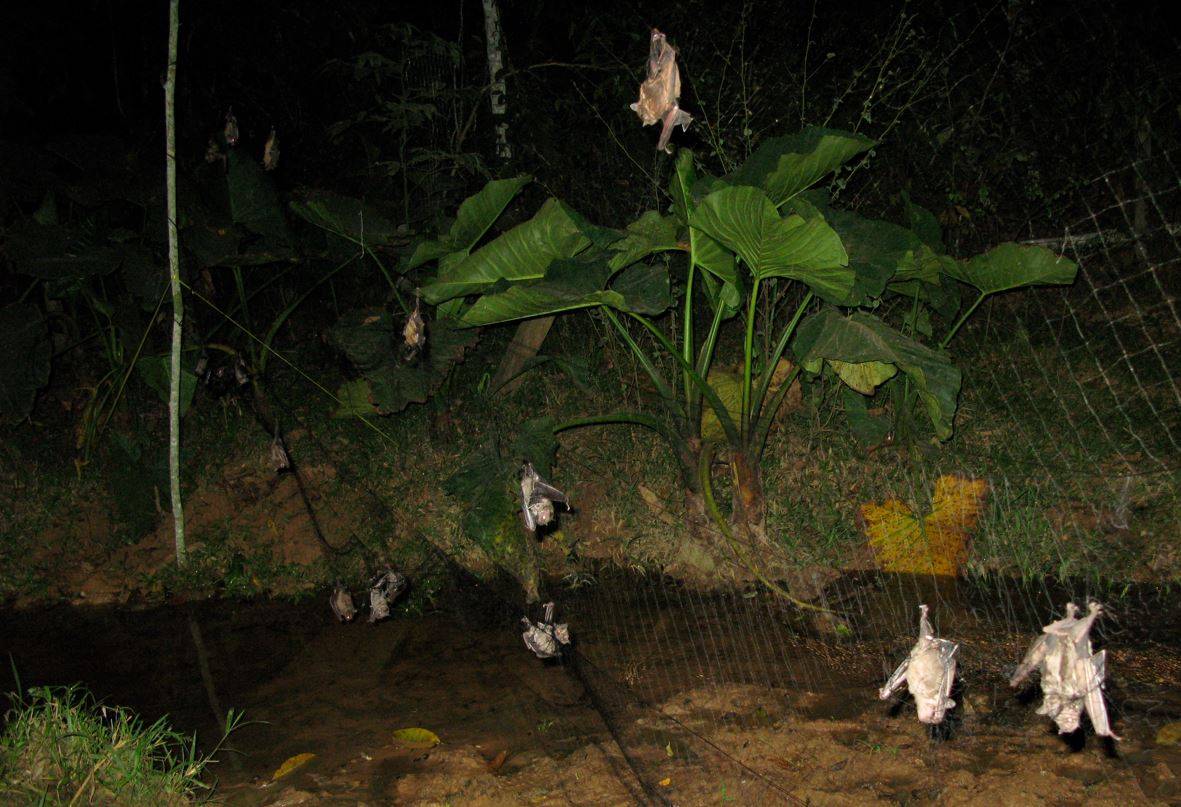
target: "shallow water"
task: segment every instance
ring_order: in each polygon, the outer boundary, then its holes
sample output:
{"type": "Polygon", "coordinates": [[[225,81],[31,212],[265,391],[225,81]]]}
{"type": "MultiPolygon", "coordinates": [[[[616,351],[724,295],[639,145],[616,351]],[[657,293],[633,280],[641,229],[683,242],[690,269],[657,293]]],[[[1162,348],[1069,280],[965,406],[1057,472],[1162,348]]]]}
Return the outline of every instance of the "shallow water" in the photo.
{"type": "Polygon", "coordinates": [[[1134,591],[1114,606],[1096,640],[1110,649],[1109,709],[1124,740],[1117,746],[1081,736],[1063,742],[1035,713],[1036,692],[1010,693],[1003,679],[1065,592],[1052,584],[1002,590],[866,575],[845,577],[827,588],[832,605],[847,614],[852,638],[834,637],[767,592],[706,594],[657,578],[606,576],[574,591],[558,587],[558,619],[570,622],[578,651],[561,661],[541,662],[525,650],[517,623],[523,608],[468,580],[441,597],[441,609],[421,617],[399,616],[378,625],[335,623],[323,595],[296,605],[272,601],[210,603],[143,610],[57,608],[0,614],[0,651],[13,658],[2,674],[4,688],[14,689],[13,668],[24,686],[81,682],[107,702],[130,706],[150,720],[167,713],[175,726],[210,744],[219,734],[189,624],[198,622],[217,703],[244,711],[251,723],[238,730],[214,770],[229,803],[445,803],[518,804],[854,802],[868,798],[891,801],[994,802],[1016,792],[1048,803],[1161,802],[1180,797],[1181,756],[1153,742],[1158,727],[1181,718],[1181,630],[1166,592],[1134,591]],[[959,708],[935,740],[913,719],[913,706],[876,701],[876,687],[914,641],[917,601],[930,601],[939,631],[961,642],[959,708]],[[399,748],[391,733],[401,727],[428,727],[444,740],[436,749],[399,748]],[[274,770],[292,754],[317,754],[305,768],[265,788],[274,770]]]}

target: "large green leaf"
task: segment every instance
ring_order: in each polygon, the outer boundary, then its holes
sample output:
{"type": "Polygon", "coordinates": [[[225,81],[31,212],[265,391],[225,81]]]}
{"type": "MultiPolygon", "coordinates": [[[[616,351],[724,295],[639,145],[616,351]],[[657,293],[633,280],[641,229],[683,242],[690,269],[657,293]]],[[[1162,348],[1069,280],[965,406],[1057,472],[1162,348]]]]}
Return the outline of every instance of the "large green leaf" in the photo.
{"type": "Polygon", "coordinates": [[[533,218],[511,229],[457,263],[442,267],[436,279],[422,289],[423,298],[433,304],[461,296],[483,291],[500,280],[516,281],[542,278],[552,261],[575,257],[592,243],[585,231],[585,222],[557,199],[550,198],[533,218]]]}
{"type": "Polygon", "coordinates": [[[673,210],[679,222],[683,225],[688,225],[690,214],[696,203],[692,192],[697,181],[693,152],[688,149],[679,149],[674,172],[669,181],[669,193],[673,201],[673,210]]]}
{"type": "Polygon", "coordinates": [[[935,215],[925,208],[912,202],[907,192],[903,191],[902,196],[908,227],[918,235],[928,247],[938,253],[944,253],[942,229],[935,215]]]}
{"type": "Polygon", "coordinates": [[[542,279],[511,284],[507,288],[490,292],[481,297],[462,315],[461,322],[467,326],[484,325],[602,305],[636,313],[655,314],[664,311],[671,302],[667,272],[662,267],[636,264],[625,270],[608,286],[608,281],[614,272],[600,256],[587,260],[580,258],[554,261],[542,279]]]}
{"type": "Polygon", "coordinates": [[[613,243],[611,248],[615,253],[610,260],[610,266],[614,269],[620,269],[655,253],[678,249],[677,228],[675,220],[664,216],[655,211],[646,211],[640,218],[628,225],[623,237],[613,243]]]}
{"type": "Polygon", "coordinates": [[[695,258],[698,265],[716,278],[732,286],[741,283],[736,264],[735,255],[716,240],[700,230],[692,229],[691,233],[695,258]]]}
{"type": "Polygon", "coordinates": [[[469,250],[474,247],[501,214],[508,204],[532,178],[528,175],[520,175],[512,178],[490,181],[478,192],[462,202],[457,212],[456,218],[449,231],[449,240],[456,248],[469,250]]]}
{"type": "MultiPolygon", "coordinates": [[[[933,283],[917,280],[891,282],[888,287],[889,291],[909,299],[917,298],[946,319],[953,318],[961,306],[960,288],[958,284],[949,282],[933,283]]],[[[948,261],[955,261],[947,256],[942,256],[948,261]]]]}
{"type": "Polygon", "coordinates": [[[459,253],[464,256],[474,247],[501,214],[507,205],[532,178],[526,174],[507,179],[490,181],[484,188],[462,202],[447,235],[438,239],[421,241],[415,248],[407,266],[409,270],[452,253],[459,253]]]}
{"type": "Polygon", "coordinates": [[[252,259],[246,262],[258,264],[290,259],[295,256],[290,235],[278,196],[270,178],[256,161],[236,151],[232,151],[229,156],[227,179],[230,208],[233,221],[259,236],[259,240],[251,245],[247,252],[252,259]]]}
{"type": "MultiPolygon", "coordinates": [[[[170,398],[171,358],[167,355],[141,357],[136,363],[136,369],[144,383],[156,393],[162,402],[168,403],[170,398]]],[[[182,366],[179,394],[180,413],[182,417],[187,413],[197,387],[198,377],[189,369],[182,366]]]]}
{"type": "Polygon", "coordinates": [[[291,202],[290,207],[293,213],[312,224],[352,244],[378,245],[394,243],[405,238],[405,233],[400,231],[393,223],[371,206],[359,199],[323,192],[319,192],[304,199],[291,202]]]}
{"type": "Polygon", "coordinates": [[[829,209],[823,212],[829,223],[838,234],[849,256],[849,263],[857,275],[856,287],[847,305],[865,305],[882,294],[888,283],[915,279],[938,285],[942,267],[953,259],[936,253],[913,232],[890,222],[865,218],[848,211],[829,209]]]}
{"type": "Polygon", "coordinates": [[[89,277],[109,274],[119,266],[122,256],[118,248],[98,238],[89,230],[58,225],[40,225],[30,218],[19,221],[6,231],[5,250],[16,272],[49,281],[55,289],[69,288],[89,277]]]}
{"type": "Polygon", "coordinates": [[[342,351],[368,384],[368,389],[355,386],[343,391],[348,397],[336,414],[346,416],[366,410],[360,397],[366,393],[379,414],[389,414],[400,411],[411,403],[423,403],[445,378],[453,365],[461,360],[465,351],[474,341],[476,333],[459,328],[448,320],[434,320],[428,323],[427,353],[414,364],[403,364],[402,322],[383,309],[367,308],[346,312],[329,331],[330,342],[342,351]]]}
{"type": "Polygon", "coordinates": [[[807,220],[795,213],[781,218],[772,200],[759,189],[748,187],[729,187],[710,193],[691,215],[691,224],[738,254],[757,278],[785,277],[803,281],[823,298],[839,302],[849,298],[856,275],[848,266],[848,257],[836,233],[820,217],[807,220]]]}
{"type": "Polygon", "coordinates": [[[856,364],[875,362],[893,365],[908,376],[925,404],[936,434],[942,439],[951,437],[961,379],[961,374],[944,352],[935,350],[919,343],[891,328],[875,316],[862,312],[846,317],[833,308],[825,308],[800,324],[793,347],[802,365],[813,367],[821,360],[856,364]]]}
{"type": "Polygon", "coordinates": [[[17,303],[0,309],[0,423],[12,423],[27,417],[31,410],[38,390],[48,382],[52,347],[45,318],[37,306],[26,303],[17,303]]]}
{"type": "Polygon", "coordinates": [[[872,148],[874,141],[862,135],[839,130],[812,127],[793,135],[766,139],[736,172],[727,178],[731,184],[753,186],[764,189],[776,205],[781,205],[853,157],[872,148]]]}
{"type": "Polygon", "coordinates": [[[976,288],[984,294],[991,294],[1027,286],[1042,285],[1068,285],[1074,282],[1077,272],[1077,265],[1068,259],[1058,256],[1044,247],[1024,245],[1009,242],[1001,244],[989,251],[968,260],[947,265],[945,271],[952,277],[976,288]]]}

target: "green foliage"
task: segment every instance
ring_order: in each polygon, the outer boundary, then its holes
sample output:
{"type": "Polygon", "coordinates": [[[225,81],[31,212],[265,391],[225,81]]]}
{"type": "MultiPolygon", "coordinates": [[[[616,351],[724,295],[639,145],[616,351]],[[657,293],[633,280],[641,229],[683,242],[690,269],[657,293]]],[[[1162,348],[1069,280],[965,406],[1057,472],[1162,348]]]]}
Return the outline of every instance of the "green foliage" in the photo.
{"type": "Polygon", "coordinates": [[[863,395],[872,395],[878,386],[900,371],[912,381],[926,406],[936,434],[942,440],[951,436],[962,375],[945,353],[931,349],[901,334],[871,314],[858,312],[846,317],[833,308],[824,308],[801,324],[793,345],[802,367],[812,372],[820,372],[820,361],[826,361],[846,385],[863,395]]]}
{"type": "Polygon", "coordinates": [[[1008,244],[965,262],[942,254],[940,227],[932,215],[905,199],[910,228],[833,208],[810,186],[875,144],[861,135],[826,129],[808,129],[795,136],[766,139],[745,164],[723,179],[697,178],[691,153],[682,150],[670,183],[671,216],[648,210],[622,232],[593,227],[556,199],[548,199],[535,216],[470,253],[442,239],[418,247],[418,264],[437,258],[440,268],[423,293],[431,302],[476,298],[451,305],[462,325],[485,325],[579,309],[599,308],[650,378],[666,416],[663,421],[641,412],[578,420],[576,425],[622,421],[651,427],[670,439],[687,484],[694,484],[696,455],[689,447],[703,437],[727,441],[735,455],[759,460],[773,418],[800,369],[815,376],[823,370],[851,393],[842,395],[852,427],[863,438],[883,431],[864,403],[886,387],[894,392],[896,418],[909,415],[913,401],[923,406],[936,438],[952,437],[962,375],[943,348],[978,303],[961,312],[957,287],[961,282],[977,288],[981,296],[1027,285],[1072,282],[1074,266],[1041,250],[1008,244]],[[669,306],[665,254],[687,253],[680,333],[673,337],[650,318],[669,306]],[[713,371],[714,355],[723,322],[744,313],[740,374],[713,371]],[[633,336],[617,311],[644,329],[675,367],[673,376],[633,336]],[[772,375],[790,345],[798,365],[773,391],[772,375]],[[960,316],[939,345],[924,345],[920,339],[933,339],[936,315],[946,320],[960,316]],[[902,331],[886,321],[891,300],[906,300],[902,331]],[[705,330],[694,324],[695,303],[703,297],[713,313],[705,330]],[[763,299],[794,300],[781,319],[763,299]]]}
{"type": "Polygon", "coordinates": [[[465,534],[496,562],[529,586],[528,578],[537,573],[533,566],[532,537],[526,533],[520,514],[520,470],[523,462],[530,462],[542,477],[550,476],[552,462],[557,446],[554,434],[554,421],[549,418],[538,418],[524,423],[516,436],[506,445],[495,439],[490,440],[470,457],[463,467],[444,482],[443,489],[450,496],[465,504],[460,523],[465,534]]]}
{"type": "MultiPolygon", "coordinates": [[[[10,803],[60,804],[179,805],[196,803],[205,797],[210,786],[202,780],[210,758],[198,755],[195,739],[171,730],[163,718],[149,725],[127,709],[100,705],[77,686],[63,689],[35,688],[17,699],[15,707],[6,715],[6,727],[0,739],[0,799],[10,803]]],[[[230,712],[227,734],[240,724],[240,716],[230,712]]]]}
{"type": "Polygon", "coordinates": [[[434,321],[429,325],[428,353],[414,364],[403,361],[402,326],[386,309],[366,308],[346,312],[329,332],[330,342],[342,352],[363,378],[344,384],[337,395],[342,403],[336,414],[340,416],[369,413],[388,414],[399,412],[412,403],[423,403],[444,382],[452,368],[475,341],[475,332],[464,330],[445,320],[434,321]]]}
{"type": "Polygon", "coordinates": [[[14,422],[29,416],[37,391],[49,381],[51,344],[44,315],[36,306],[26,303],[15,303],[0,310],[0,423],[14,422]]]}

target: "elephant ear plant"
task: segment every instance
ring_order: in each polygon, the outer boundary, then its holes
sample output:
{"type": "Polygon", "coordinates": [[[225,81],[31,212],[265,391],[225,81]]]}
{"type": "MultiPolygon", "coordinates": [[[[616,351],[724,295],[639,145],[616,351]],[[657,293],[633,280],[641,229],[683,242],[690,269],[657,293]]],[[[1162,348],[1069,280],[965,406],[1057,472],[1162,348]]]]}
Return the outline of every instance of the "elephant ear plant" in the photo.
{"type": "Polygon", "coordinates": [[[868,151],[875,143],[861,135],[814,127],[793,136],[767,139],[735,173],[721,178],[697,175],[692,152],[681,150],[667,191],[672,201],[667,212],[647,211],[622,232],[594,226],[556,199],[548,199],[534,217],[472,251],[426,250],[440,261],[437,276],[422,288],[424,300],[444,307],[460,326],[485,325],[596,307],[650,378],[659,403],[642,411],[615,412],[555,424],[554,430],[618,422],[646,426],[666,438],[679,467],[690,513],[709,514],[725,539],[757,576],[773,586],[742,546],[770,559],[777,543],[767,535],[760,461],[776,414],[799,373],[826,374],[858,396],[870,396],[898,375],[922,405],[938,438],[951,438],[961,377],[944,348],[980,300],[961,313],[954,287],[965,282],[985,295],[1024,284],[1071,282],[1075,266],[1041,249],[1006,245],[964,263],[947,257],[908,228],[830,208],[822,194],[809,189],[846,162],[868,151]],[[872,311],[892,309],[882,303],[905,294],[925,300],[946,319],[958,316],[946,339],[933,346],[920,342],[914,326],[898,330],[872,311]],[[732,471],[734,505],[727,519],[713,500],[711,474],[718,447],[732,471]],[[738,372],[725,372],[716,356],[721,330],[733,319],[739,330],[738,372]],[[669,282],[680,284],[680,318],[675,331],[655,318],[671,307],[669,282]],[[633,335],[636,326],[660,349],[650,353],[633,335]],[[683,267],[669,278],[668,265],[683,267]],[[663,259],[680,253],[682,262],[663,259]]]}

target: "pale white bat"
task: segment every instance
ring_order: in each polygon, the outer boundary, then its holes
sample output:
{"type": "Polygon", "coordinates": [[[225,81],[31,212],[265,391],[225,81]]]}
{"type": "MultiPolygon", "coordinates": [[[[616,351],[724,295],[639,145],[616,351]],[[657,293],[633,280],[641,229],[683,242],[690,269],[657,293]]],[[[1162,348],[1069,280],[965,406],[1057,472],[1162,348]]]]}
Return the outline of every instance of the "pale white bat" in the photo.
{"type": "Polygon", "coordinates": [[[656,29],[652,29],[650,39],[650,51],[647,66],[647,77],[640,87],[639,99],[629,107],[637,113],[645,127],[659,122],[663,125],[657,148],[669,151],[668,144],[673,129],[679,124],[686,131],[693,118],[689,114],[679,108],[680,82],[679,70],[676,61],[677,50],[667,43],[665,34],[656,29]]]}
{"type": "Polygon", "coordinates": [[[554,602],[544,604],[544,618],[535,624],[527,617],[522,617],[522,623],[525,628],[522,637],[526,646],[539,658],[544,659],[558,657],[561,653],[561,646],[570,644],[569,630],[567,623],[557,624],[553,623],[554,602]]]}
{"type": "Polygon", "coordinates": [[[1078,619],[1079,608],[1072,603],[1065,604],[1066,617],[1043,627],[1043,633],[1030,648],[1010,680],[1011,687],[1019,686],[1035,668],[1040,671],[1043,702],[1036,712],[1054,719],[1060,733],[1067,734],[1079,729],[1082,711],[1086,711],[1097,734],[1119,740],[1111,728],[1102,692],[1105,676],[1106,650],[1093,654],[1089,633],[1102,608],[1098,602],[1088,604],[1088,615],[1078,619]]]}
{"type": "Polygon", "coordinates": [[[538,526],[546,526],[552,522],[555,514],[554,503],[559,502],[569,509],[568,500],[565,494],[543,481],[530,463],[526,462],[522,468],[520,483],[523,515],[528,529],[535,532],[538,526]]]}
{"type": "Polygon", "coordinates": [[[405,576],[386,568],[386,570],[373,579],[370,587],[369,596],[370,611],[368,621],[372,624],[389,616],[390,610],[390,605],[406,587],[407,583],[405,576]]]}
{"type": "Polygon", "coordinates": [[[918,640],[907,657],[889,678],[879,692],[880,699],[886,700],[905,682],[915,701],[919,721],[928,724],[938,724],[942,722],[947,711],[955,706],[955,702],[949,697],[955,677],[957,644],[935,636],[928,617],[928,605],[920,605],[920,624],[918,640]]]}

